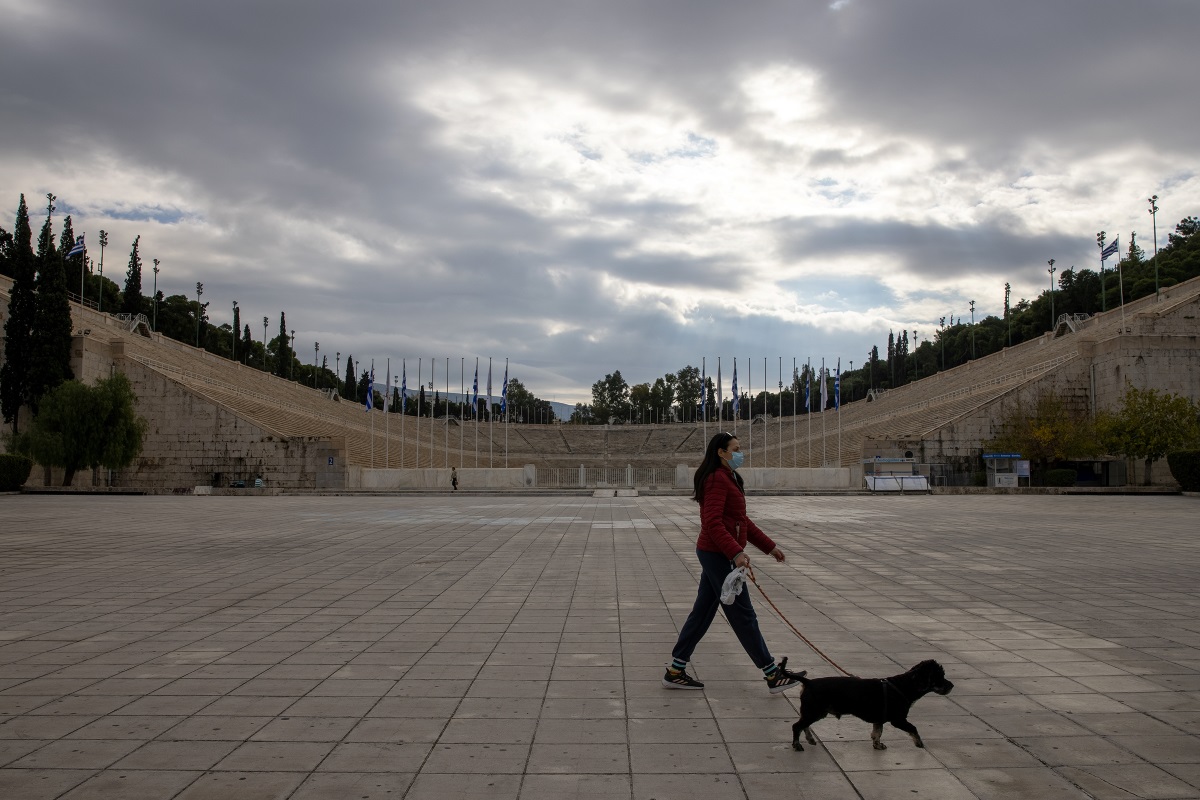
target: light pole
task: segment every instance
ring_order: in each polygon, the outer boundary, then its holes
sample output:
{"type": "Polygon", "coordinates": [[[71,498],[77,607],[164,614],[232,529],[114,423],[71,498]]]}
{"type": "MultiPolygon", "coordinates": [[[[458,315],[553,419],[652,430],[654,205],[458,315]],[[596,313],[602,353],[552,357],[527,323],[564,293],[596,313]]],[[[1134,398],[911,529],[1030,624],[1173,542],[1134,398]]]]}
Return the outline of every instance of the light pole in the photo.
{"type": "Polygon", "coordinates": [[[264,328],[263,345],[264,354],[263,363],[263,370],[267,372],[267,337],[268,317],[264,315],[263,320],[263,330],[264,328]]]}
{"type": "Polygon", "coordinates": [[[197,282],[196,285],[197,301],[196,324],[196,347],[199,348],[200,325],[201,319],[201,311],[200,300],[203,290],[203,286],[201,282],[197,282]]]}
{"type": "Polygon", "coordinates": [[[1104,264],[1105,258],[1104,251],[1106,235],[1106,231],[1100,231],[1096,237],[1098,246],[1100,250],[1100,275],[1102,312],[1106,311],[1105,282],[1105,273],[1104,264]]]}
{"type": "Polygon", "coordinates": [[[314,342],[314,388],[317,388],[317,375],[319,367],[318,355],[319,353],[319,342],[314,342]]]}
{"type": "Polygon", "coordinates": [[[157,282],[157,276],[160,270],[160,260],[156,258],[152,260],[154,265],[153,269],[154,279],[153,283],[154,287],[153,304],[153,312],[152,331],[156,331],[157,303],[158,305],[157,290],[156,286],[157,282]]]}
{"type": "Polygon", "coordinates": [[[942,371],[945,371],[945,359],[944,355],[945,341],[945,337],[944,333],[946,316],[940,317],[939,330],[939,338],[941,349],[941,362],[942,371]]]}
{"type": "Polygon", "coordinates": [[[335,378],[335,386],[338,386],[338,394],[341,395],[340,380],[341,380],[340,365],[340,351],[337,351],[336,355],[335,378]]]}
{"type": "Polygon", "coordinates": [[[1156,300],[1159,295],[1159,284],[1157,260],[1157,243],[1156,220],[1156,215],[1158,208],[1156,201],[1158,196],[1154,195],[1147,200],[1150,206],[1149,212],[1152,216],[1154,233],[1154,252],[1155,274],[1156,300]]]}
{"type": "Polygon", "coordinates": [[[103,273],[104,253],[105,248],[108,242],[108,236],[106,231],[100,230],[99,235],[99,239],[101,251],[99,270],[100,281],[98,307],[98,311],[102,312],[102,306],[104,283],[103,273]]]}
{"type": "Polygon", "coordinates": [[[971,316],[971,340],[972,360],[976,357],[975,342],[974,319],[975,300],[969,300],[971,316]]]}
{"type": "Polygon", "coordinates": [[[236,350],[239,335],[240,319],[240,314],[237,301],[233,299],[232,304],[233,314],[232,347],[232,360],[237,361],[236,350]]]}
{"type": "Polygon", "coordinates": [[[1055,259],[1049,259],[1048,262],[1049,266],[1048,271],[1050,278],[1050,291],[1051,313],[1051,324],[1050,328],[1053,333],[1055,326],[1054,301],[1054,287],[1055,259]]]}
{"type": "Polygon", "coordinates": [[[1005,282],[1005,299],[1004,303],[1005,319],[1007,326],[1008,347],[1012,347],[1011,328],[1011,311],[1010,307],[1011,297],[1011,283],[1005,282]]]}
{"type": "Polygon", "coordinates": [[[294,360],[294,341],[295,333],[294,329],[290,331],[290,340],[288,346],[288,375],[289,381],[292,377],[294,360]]]}
{"type": "Polygon", "coordinates": [[[919,360],[918,356],[919,352],[919,336],[918,332],[915,328],[913,331],[914,343],[913,358],[914,356],[914,367],[915,379],[919,381],[919,360]]]}
{"type": "MultiPolygon", "coordinates": [[[[782,417],[783,412],[782,387],[782,382],[780,385],[780,416],[782,417]]],[[[849,372],[853,373],[853,360],[849,360],[849,372]]],[[[853,393],[848,400],[853,401],[853,393]]]]}

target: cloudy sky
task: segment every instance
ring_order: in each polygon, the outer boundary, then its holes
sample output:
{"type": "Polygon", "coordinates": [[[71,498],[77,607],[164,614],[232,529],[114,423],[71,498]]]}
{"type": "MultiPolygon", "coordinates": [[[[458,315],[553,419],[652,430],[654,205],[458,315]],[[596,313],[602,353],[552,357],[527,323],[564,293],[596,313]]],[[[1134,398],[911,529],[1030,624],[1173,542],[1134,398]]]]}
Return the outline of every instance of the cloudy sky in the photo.
{"type": "Polygon", "coordinates": [[[1096,231],[1131,233],[1152,248],[1147,198],[1159,194],[1159,240],[1184,216],[1200,213],[1200,114],[1195,92],[1200,6],[1195,0],[787,0],[603,0],[304,2],[113,0],[0,0],[0,224],[9,229],[21,191],[35,209],[50,190],[95,250],[99,229],[110,231],[105,272],[122,282],[130,244],[140,234],[144,259],[161,258],[160,289],[184,294],[202,280],[214,322],[230,322],[233,299],[250,322],[285,311],[299,352],[353,353],[356,359],[452,358],[455,387],[460,358],[492,357],[540,396],[568,402],[587,399],[592,383],[617,368],[633,384],[721,355],[726,383],[731,359],[770,360],[775,383],[779,358],[861,360],[890,330],[917,329],[923,341],[945,315],[1001,313],[1006,279],[1017,297],[1032,297],[1050,282],[1046,262],[1097,268],[1096,231]]]}

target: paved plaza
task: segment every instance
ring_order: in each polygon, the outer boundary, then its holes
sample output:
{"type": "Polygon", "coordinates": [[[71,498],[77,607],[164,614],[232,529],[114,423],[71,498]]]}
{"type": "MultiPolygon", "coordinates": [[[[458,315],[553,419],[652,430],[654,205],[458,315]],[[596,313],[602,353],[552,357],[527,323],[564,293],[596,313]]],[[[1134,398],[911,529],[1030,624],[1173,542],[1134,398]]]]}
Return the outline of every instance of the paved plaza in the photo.
{"type": "MultiPolygon", "coordinates": [[[[0,798],[110,798],[158,800],[559,798],[720,799],[1200,798],[1200,499],[1191,497],[957,496],[750,497],[749,513],[789,554],[785,564],[755,559],[762,585],[789,618],[835,661],[863,677],[893,675],[928,657],[941,661],[956,689],[919,700],[911,715],[928,749],[888,726],[885,751],[872,750],[866,722],[829,718],[813,727],[822,744],[795,753],[789,743],[800,694],[772,695],[720,618],[693,658],[704,692],[665,691],[659,677],[695,593],[697,507],[685,497],[606,498],[437,495],[392,497],[0,497],[0,798]]],[[[772,652],[814,676],[836,674],[772,615],[753,593],[772,652]]]]}

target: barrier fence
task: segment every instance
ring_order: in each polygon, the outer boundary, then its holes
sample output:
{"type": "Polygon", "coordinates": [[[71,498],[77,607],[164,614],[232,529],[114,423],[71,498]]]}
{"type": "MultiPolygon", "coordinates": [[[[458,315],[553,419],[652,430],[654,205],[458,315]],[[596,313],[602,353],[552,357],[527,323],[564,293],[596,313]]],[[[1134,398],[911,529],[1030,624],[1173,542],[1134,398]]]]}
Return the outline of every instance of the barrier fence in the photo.
{"type": "Polygon", "coordinates": [[[536,480],[539,487],[568,489],[569,488],[668,488],[674,486],[676,473],[675,468],[653,467],[635,467],[628,465],[621,467],[588,467],[582,465],[576,468],[538,467],[536,480]]]}

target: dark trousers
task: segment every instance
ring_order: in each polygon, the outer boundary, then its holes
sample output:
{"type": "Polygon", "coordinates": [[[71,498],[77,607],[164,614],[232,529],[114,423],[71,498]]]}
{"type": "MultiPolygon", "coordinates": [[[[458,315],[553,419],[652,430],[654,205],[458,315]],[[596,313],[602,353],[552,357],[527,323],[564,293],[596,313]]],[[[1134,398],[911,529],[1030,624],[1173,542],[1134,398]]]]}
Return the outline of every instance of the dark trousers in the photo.
{"type": "Polygon", "coordinates": [[[723,606],[720,602],[721,587],[726,577],[735,567],[723,554],[696,549],[697,555],[703,569],[694,606],[682,628],[671,656],[683,662],[689,662],[693,652],[709,628],[719,607],[723,609],[726,618],[746,652],[757,667],[761,669],[771,664],[773,659],[761,634],[756,615],[750,599],[750,585],[745,586],[733,604],[723,606]]]}

